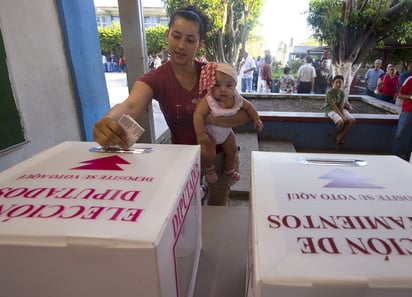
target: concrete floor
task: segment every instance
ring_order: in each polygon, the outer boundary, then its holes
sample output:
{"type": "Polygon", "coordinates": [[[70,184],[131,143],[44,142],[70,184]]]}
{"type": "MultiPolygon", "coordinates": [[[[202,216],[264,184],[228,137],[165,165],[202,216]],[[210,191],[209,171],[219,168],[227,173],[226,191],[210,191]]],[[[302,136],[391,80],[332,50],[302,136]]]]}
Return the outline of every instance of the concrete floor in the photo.
{"type": "Polygon", "coordinates": [[[244,132],[240,133],[236,133],[236,138],[237,142],[240,147],[240,156],[239,154],[240,162],[239,169],[241,177],[237,183],[231,187],[230,206],[248,206],[250,186],[251,178],[250,180],[251,166],[251,155],[252,151],[265,151],[288,152],[295,152],[295,149],[292,143],[288,141],[282,141],[266,139],[258,140],[257,133],[251,133],[244,132]]]}

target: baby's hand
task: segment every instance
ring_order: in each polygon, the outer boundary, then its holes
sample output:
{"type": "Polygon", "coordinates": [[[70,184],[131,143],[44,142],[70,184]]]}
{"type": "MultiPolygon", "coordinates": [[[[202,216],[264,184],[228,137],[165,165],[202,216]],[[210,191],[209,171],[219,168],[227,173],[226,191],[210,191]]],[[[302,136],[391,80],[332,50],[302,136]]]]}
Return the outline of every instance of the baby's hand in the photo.
{"type": "Polygon", "coordinates": [[[261,120],[260,119],[256,119],[255,121],[254,119],[254,128],[259,130],[258,131],[258,132],[262,132],[264,126],[261,120]]]}

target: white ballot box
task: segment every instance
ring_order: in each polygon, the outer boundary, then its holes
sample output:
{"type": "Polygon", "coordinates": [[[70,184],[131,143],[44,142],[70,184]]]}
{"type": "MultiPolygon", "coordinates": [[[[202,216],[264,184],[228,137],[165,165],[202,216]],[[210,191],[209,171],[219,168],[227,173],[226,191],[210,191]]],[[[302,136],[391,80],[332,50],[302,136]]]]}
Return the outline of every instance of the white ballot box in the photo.
{"type": "Polygon", "coordinates": [[[92,148],[97,144],[90,142],[65,142],[41,153],[1,173],[0,182],[0,296],[9,297],[81,296],[114,297],[192,296],[194,288],[201,246],[201,201],[199,189],[200,171],[200,146],[135,144],[132,151],[120,153],[105,153],[92,148]]]}
{"type": "Polygon", "coordinates": [[[300,297],[304,296],[329,297],[412,297],[412,166],[407,162],[392,156],[252,152],[251,197],[251,214],[247,290],[246,295],[250,297],[287,296],[300,297]]]}

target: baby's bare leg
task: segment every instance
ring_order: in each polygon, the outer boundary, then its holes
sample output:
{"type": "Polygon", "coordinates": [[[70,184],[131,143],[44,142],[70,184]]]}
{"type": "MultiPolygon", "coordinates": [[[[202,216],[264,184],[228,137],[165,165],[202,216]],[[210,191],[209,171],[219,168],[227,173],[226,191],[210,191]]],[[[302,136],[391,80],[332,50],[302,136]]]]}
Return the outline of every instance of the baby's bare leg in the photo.
{"type": "Polygon", "coordinates": [[[225,170],[229,170],[234,168],[234,164],[237,151],[237,145],[235,135],[233,131],[232,131],[226,139],[222,145],[222,146],[224,153],[224,168],[225,170]]]}

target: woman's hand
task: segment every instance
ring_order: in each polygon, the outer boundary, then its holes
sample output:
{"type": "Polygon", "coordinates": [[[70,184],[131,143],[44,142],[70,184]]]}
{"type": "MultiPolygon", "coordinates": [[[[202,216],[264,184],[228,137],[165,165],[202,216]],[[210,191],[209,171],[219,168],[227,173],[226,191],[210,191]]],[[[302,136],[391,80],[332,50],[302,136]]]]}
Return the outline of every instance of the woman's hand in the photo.
{"type": "Polygon", "coordinates": [[[119,126],[117,122],[110,117],[106,116],[96,122],[93,128],[93,137],[95,141],[99,144],[104,147],[114,146],[117,145],[124,149],[128,149],[128,144],[127,146],[125,131],[119,126]]]}

